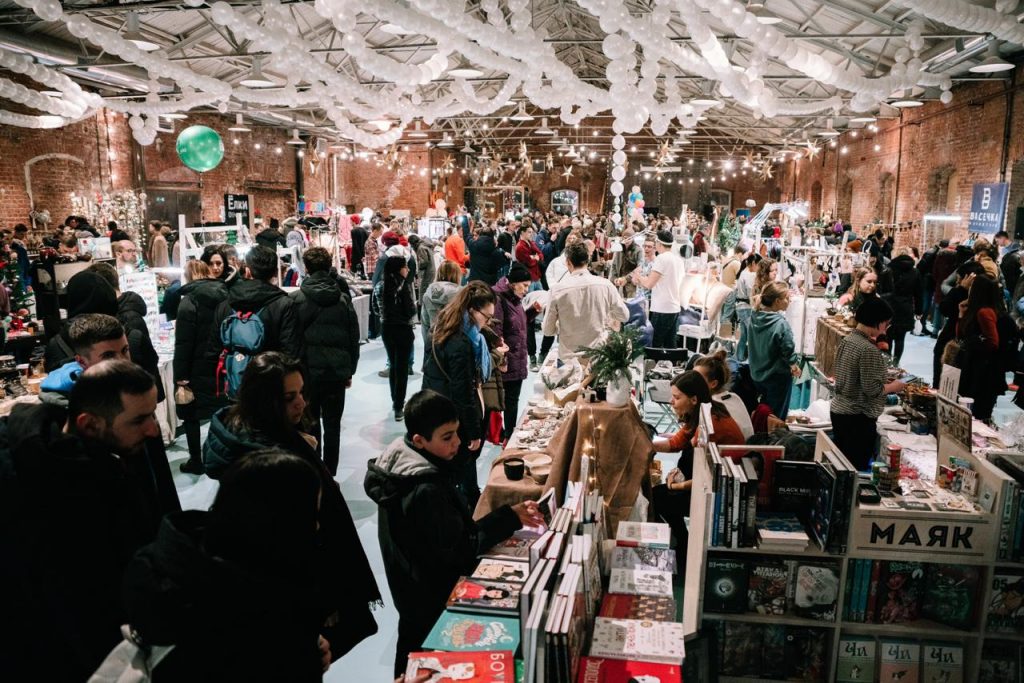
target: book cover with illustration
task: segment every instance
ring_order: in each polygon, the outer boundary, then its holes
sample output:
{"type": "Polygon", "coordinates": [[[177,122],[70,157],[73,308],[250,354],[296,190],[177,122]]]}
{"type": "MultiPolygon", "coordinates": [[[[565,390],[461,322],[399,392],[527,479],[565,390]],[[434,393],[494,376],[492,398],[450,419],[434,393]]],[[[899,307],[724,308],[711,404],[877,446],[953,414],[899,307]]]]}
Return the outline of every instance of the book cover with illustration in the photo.
{"type": "Polygon", "coordinates": [[[603,598],[598,616],[611,618],[644,619],[673,622],[678,620],[676,614],[677,610],[674,598],[638,595],[616,594],[608,593],[603,598]]]}
{"type": "Polygon", "coordinates": [[[1020,683],[1022,671],[1022,658],[1024,658],[1024,647],[1018,643],[986,639],[984,645],[981,658],[978,683],[1020,683]]]}
{"type": "Polygon", "coordinates": [[[628,522],[620,522],[617,529],[616,540],[616,545],[625,547],[670,548],[670,530],[669,525],[662,523],[628,522]]]}
{"type": "Polygon", "coordinates": [[[960,629],[970,629],[974,627],[979,600],[979,591],[981,584],[981,576],[978,567],[970,565],[931,564],[927,566],[920,611],[922,617],[960,629]]]}
{"type": "Polygon", "coordinates": [[[608,593],[630,594],[669,597],[673,596],[672,587],[672,573],[656,570],[620,569],[611,569],[608,588],[608,593]]]}
{"type": "Polygon", "coordinates": [[[671,572],[676,573],[676,551],[671,549],[632,547],[617,546],[612,550],[610,565],[612,569],[650,569],[671,572]]]}
{"type": "Polygon", "coordinates": [[[817,482],[818,470],[822,467],[817,462],[793,461],[783,459],[775,463],[772,494],[773,510],[777,512],[791,512],[801,515],[805,515],[813,505],[817,495],[817,482]]]}
{"type": "Polygon", "coordinates": [[[733,676],[760,676],[763,666],[763,627],[758,624],[749,624],[738,622],[726,621],[724,628],[724,637],[722,641],[722,655],[720,672],[724,675],[733,676]]]}
{"type": "Polygon", "coordinates": [[[926,643],[922,645],[923,654],[922,671],[923,683],[964,683],[964,649],[962,645],[954,643],[926,643]]]}
{"type": "Polygon", "coordinates": [[[507,651],[453,652],[431,651],[410,653],[405,675],[407,680],[414,680],[419,676],[430,674],[429,683],[504,683],[510,681],[514,675],[513,652],[507,651]]]}
{"type": "Polygon", "coordinates": [[[474,651],[507,650],[514,652],[518,649],[520,638],[519,620],[511,618],[457,613],[444,611],[423,643],[423,648],[450,651],[474,651]]]}
{"type": "Polygon", "coordinates": [[[786,613],[788,585],[789,581],[789,567],[785,561],[777,560],[752,560],[749,567],[748,590],[748,611],[763,615],[782,615],[786,613]]]}
{"type": "Polygon", "coordinates": [[[677,683],[682,680],[681,665],[605,658],[589,656],[580,657],[579,671],[575,683],[623,683],[629,681],[648,683],[677,683]]]}
{"type": "Polygon", "coordinates": [[[528,560],[531,546],[540,536],[536,533],[519,530],[510,537],[496,544],[479,557],[486,559],[513,559],[528,560]]]}
{"type": "Polygon", "coordinates": [[[793,512],[759,512],[756,518],[756,524],[759,544],[768,547],[780,545],[799,547],[806,547],[810,540],[803,524],[793,512]]]}
{"type": "Polygon", "coordinates": [[[843,637],[840,641],[836,673],[836,683],[875,683],[879,680],[876,674],[876,642],[872,637],[843,637]]]}
{"type": "Polygon", "coordinates": [[[837,565],[825,562],[798,562],[793,565],[791,597],[794,615],[829,622],[835,621],[840,584],[839,579],[839,569],[837,565]]]}
{"type": "Polygon", "coordinates": [[[1018,634],[1024,632],[1024,575],[1017,573],[1000,571],[992,576],[992,592],[989,605],[987,630],[994,632],[1014,633],[1018,634]]]}
{"type": "Polygon", "coordinates": [[[525,583],[529,575],[530,566],[528,562],[521,561],[484,558],[480,562],[470,578],[513,583],[525,583]]]}
{"type": "Polygon", "coordinates": [[[618,659],[642,661],[681,665],[685,656],[685,649],[682,624],[644,620],[614,619],[599,617],[595,619],[590,651],[590,656],[618,659]]]}
{"type": "Polygon", "coordinates": [[[882,563],[878,586],[877,607],[877,623],[887,624],[909,622],[917,620],[920,614],[920,606],[925,575],[923,564],[917,562],[890,561],[882,563]]]}
{"type": "Polygon", "coordinates": [[[746,613],[748,600],[747,591],[747,566],[744,561],[721,558],[708,558],[706,565],[704,600],[704,608],[705,612],[730,613],[746,613]]]}
{"type": "Polygon", "coordinates": [[[457,583],[450,594],[447,604],[448,610],[464,612],[518,614],[521,584],[515,584],[502,582],[478,580],[463,577],[457,583]]]}
{"type": "Polygon", "coordinates": [[[880,663],[879,676],[881,681],[899,681],[903,683],[922,683],[920,675],[920,644],[915,641],[891,640],[883,639],[879,641],[880,657],[880,663]]]}
{"type": "Polygon", "coordinates": [[[829,632],[823,629],[807,627],[786,627],[785,659],[786,663],[786,679],[818,683],[824,683],[829,675],[828,659],[829,641],[829,632]]]}

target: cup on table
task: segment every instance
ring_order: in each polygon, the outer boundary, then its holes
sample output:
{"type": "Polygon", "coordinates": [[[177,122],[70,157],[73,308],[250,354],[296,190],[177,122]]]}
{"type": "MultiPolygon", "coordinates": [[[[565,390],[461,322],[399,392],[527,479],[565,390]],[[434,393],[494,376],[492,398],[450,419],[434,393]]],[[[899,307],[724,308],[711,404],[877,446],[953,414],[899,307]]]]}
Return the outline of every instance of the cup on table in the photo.
{"type": "Polygon", "coordinates": [[[523,479],[525,472],[525,461],[521,458],[509,458],[503,462],[503,465],[506,478],[511,481],[518,481],[523,479]]]}

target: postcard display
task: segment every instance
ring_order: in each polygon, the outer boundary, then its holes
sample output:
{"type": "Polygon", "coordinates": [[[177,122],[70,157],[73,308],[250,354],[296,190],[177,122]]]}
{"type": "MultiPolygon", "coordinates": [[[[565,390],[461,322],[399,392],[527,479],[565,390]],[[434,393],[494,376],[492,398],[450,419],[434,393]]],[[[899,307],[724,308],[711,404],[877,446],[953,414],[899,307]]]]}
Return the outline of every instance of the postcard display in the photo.
{"type": "Polygon", "coordinates": [[[817,433],[814,462],[787,462],[782,448],[718,447],[712,444],[696,449],[683,613],[685,636],[712,634],[717,647],[720,681],[768,680],[987,683],[1024,680],[1024,565],[1020,547],[1024,522],[1023,481],[1006,473],[1024,474],[1024,453],[976,455],[970,451],[970,415],[953,415],[961,407],[947,401],[947,429],[940,428],[936,483],[907,479],[877,502],[858,501],[858,475],[823,431],[817,433]]]}
{"type": "Polygon", "coordinates": [[[676,562],[668,525],[621,521],[614,541],[606,538],[605,502],[595,486],[592,458],[583,455],[579,482],[568,481],[562,506],[557,508],[553,487],[538,501],[547,527],[521,530],[481,555],[476,569],[455,584],[445,609],[418,652],[410,653],[406,678],[430,671],[438,683],[449,681],[551,683],[650,681],[681,683],[684,654],[683,630],[672,588],[676,562]]]}

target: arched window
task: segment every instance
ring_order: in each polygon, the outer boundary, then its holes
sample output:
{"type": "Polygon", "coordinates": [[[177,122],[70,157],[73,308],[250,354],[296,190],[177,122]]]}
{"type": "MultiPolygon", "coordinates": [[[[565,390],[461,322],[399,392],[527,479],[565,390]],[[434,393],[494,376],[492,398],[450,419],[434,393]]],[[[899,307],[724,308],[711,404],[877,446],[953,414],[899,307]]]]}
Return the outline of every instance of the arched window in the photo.
{"type": "Polygon", "coordinates": [[[568,189],[559,189],[551,192],[551,210],[556,213],[563,215],[570,216],[576,215],[579,210],[579,194],[576,190],[568,189]]]}
{"type": "Polygon", "coordinates": [[[948,209],[950,179],[957,175],[955,169],[952,165],[944,165],[930,172],[927,188],[927,201],[926,212],[931,213],[945,213],[948,209]]]}

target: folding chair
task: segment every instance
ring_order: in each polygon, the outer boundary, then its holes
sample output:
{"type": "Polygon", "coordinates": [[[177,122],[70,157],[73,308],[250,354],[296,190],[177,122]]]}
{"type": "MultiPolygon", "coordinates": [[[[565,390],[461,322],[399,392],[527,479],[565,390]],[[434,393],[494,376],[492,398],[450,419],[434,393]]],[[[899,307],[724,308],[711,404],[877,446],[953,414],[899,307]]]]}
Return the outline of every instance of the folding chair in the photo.
{"type": "Polygon", "coordinates": [[[685,370],[685,366],[690,354],[687,349],[671,349],[647,347],[644,353],[645,357],[644,366],[644,380],[647,388],[646,397],[656,408],[652,416],[658,418],[651,424],[655,429],[660,431],[664,422],[670,427],[675,424],[677,419],[671,407],[670,378],[650,379],[651,372],[659,362],[668,361],[680,373],[685,370]]]}

